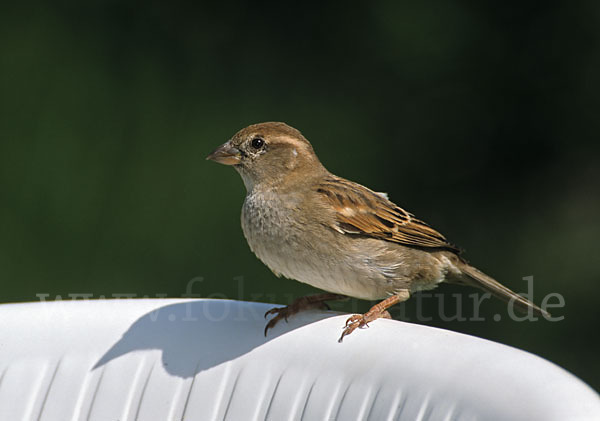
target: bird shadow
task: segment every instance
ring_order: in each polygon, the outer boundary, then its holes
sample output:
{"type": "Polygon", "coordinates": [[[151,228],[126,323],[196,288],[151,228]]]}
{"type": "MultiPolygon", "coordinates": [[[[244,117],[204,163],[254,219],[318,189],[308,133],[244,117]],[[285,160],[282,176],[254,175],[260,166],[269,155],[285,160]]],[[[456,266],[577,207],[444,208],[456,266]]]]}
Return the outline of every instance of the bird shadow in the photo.
{"type": "Polygon", "coordinates": [[[139,317],[122,336],[96,363],[92,369],[99,368],[120,357],[133,352],[145,350],[161,350],[163,368],[171,375],[186,378],[193,377],[199,372],[237,358],[274,339],[297,328],[313,322],[337,315],[339,313],[310,310],[293,316],[288,323],[282,321],[269,331],[266,338],[263,333],[266,322],[263,314],[274,305],[226,300],[191,300],[184,302],[162,306],[139,317]]]}

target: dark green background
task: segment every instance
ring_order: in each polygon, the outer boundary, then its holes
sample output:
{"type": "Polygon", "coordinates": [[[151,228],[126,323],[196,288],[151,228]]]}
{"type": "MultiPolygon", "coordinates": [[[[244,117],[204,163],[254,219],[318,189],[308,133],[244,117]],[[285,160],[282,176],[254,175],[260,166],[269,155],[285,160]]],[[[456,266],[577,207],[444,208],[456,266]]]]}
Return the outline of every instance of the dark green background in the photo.
{"type": "MultiPolygon", "coordinates": [[[[202,277],[193,290],[202,295],[285,303],[314,289],[293,281],[276,278],[250,253],[239,226],[239,213],[245,190],[235,171],[203,160],[205,156],[239,129],[254,122],[281,120],[303,130],[330,171],[391,194],[392,199],[446,234],[449,239],[463,247],[470,261],[519,292],[525,288],[524,276],[535,276],[535,301],[539,304],[546,294],[559,291],[566,299],[562,322],[493,322],[492,315],[507,312],[500,302],[485,301],[481,310],[486,322],[445,322],[436,317],[429,324],[477,335],[534,352],[559,364],[599,389],[598,304],[598,268],[600,153],[600,2],[374,1],[360,4],[303,2],[300,9],[283,2],[264,3],[226,2],[186,3],[116,1],[94,2],[13,2],[0,12],[0,252],[1,302],[36,301],[38,294],[62,295],[87,292],[97,298],[118,293],[182,296],[190,279],[202,277]],[[244,276],[240,292],[236,276],[244,276]]],[[[452,303],[451,294],[461,293],[467,315],[470,290],[442,285],[438,290],[452,303]]],[[[370,303],[349,302],[334,306],[342,311],[365,310],[370,303]]],[[[415,299],[404,305],[408,315],[415,313],[415,299]]],[[[435,315],[432,299],[425,306],[435,315]]]]}

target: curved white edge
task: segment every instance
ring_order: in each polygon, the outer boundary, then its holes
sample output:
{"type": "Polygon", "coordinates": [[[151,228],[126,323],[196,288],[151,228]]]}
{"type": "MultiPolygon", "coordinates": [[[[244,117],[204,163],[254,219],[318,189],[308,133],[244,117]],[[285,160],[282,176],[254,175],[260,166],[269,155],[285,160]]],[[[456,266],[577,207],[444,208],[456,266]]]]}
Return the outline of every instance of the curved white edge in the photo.
{"type": "Polygon", "coordinates": [[[600,397],[589,386],[558,366],[532,354],[489,341],[449,331],[385,319],[373,322],[368,329],[357,330],[341,343],[336,342],[347,317],[333,312],[306,312],[276,326],[265,339],[263,314],[273,305],[223,300],[144,299],[10,304],[0,306],[0,420],[111,420],[295,419],[446,420],[600,420],[600,397]]]}

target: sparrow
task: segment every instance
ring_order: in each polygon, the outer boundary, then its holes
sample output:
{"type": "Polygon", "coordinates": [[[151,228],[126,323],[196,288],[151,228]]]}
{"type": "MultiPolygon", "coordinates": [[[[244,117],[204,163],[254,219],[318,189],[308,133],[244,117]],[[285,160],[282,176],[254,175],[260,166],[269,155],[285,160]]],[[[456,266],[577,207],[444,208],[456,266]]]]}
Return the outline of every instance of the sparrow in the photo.
{"type": "Polygon", "coordinates": [[[380,317],[389,318],[388,308],[407,299],[417,291],[433,289],[442,282],[478,287],[503,300],[514,303],[514,307],[548,317],[548,313],[469,264],[461,255],[461,251],[439,232],[389,200],[386,194],[377,192],[331,173],[321,163],[308,140],[296,129],[282,122],[266,122],[248,126],[238,132],[227,142],[215,149],[206,159],[231,166],[240,174],[247,191],[241,214],[242,230],[251,250],[276,275],[306,283],[327,292],[297,299],[290,306],[271,309],[264,315],[274,315],[265,328],[265,333],[279,321],[305,309],[324,307],[326,301],[351,297],[367,300],[382,300],[365,313],[352,315],[347,321],[339,340],[380,317]]]}

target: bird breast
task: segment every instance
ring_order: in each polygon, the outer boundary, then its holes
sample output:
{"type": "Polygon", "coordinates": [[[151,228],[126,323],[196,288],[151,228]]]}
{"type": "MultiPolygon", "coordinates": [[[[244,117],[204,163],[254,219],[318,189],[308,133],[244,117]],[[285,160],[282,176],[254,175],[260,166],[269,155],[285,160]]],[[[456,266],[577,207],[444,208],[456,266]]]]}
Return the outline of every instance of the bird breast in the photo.
{"type": "MultiPolygon", "coordinates": [[[[323,290],[363,299],[374,300],[384,298],[402,289],[413,289],[418,285],[413,282],[422,277],[415,273],[415,267],[423,266],[411,264],[416,259],[434,259],[429,254],[380,240],[341,234],[323,224],[320,216],[313,213],[311,218],[307,217],[307,212],[293,195],[285,195],[268,192],[252,192],[247,195],[242,210],[241,221],[244,234],[252,251],[277,275],[297,280],[323,290]]],[[[442,278],[438,273],[423,281],[427,284],[432,281],[436,285],[442,278]]],[[[433,262],[422,262],[428,268],[433,262]]],[[[429,285],[422,285],[416,289],[421,289],[429,285]]]]}
{"type": "Polygon", "coordinates": [[[244,202],[241,219],[242,227],[245,236],[251,249],[263,263],[279,276],[283,275],[290,278],[299,279],[293,275],[298,275],[297,264],[294,264],[294,257],[297,253],[308,252],[302,249],[302,229],[299,225],[296,213],[297,202],[291,197],[286,197],[268,192],[253,192],[248,194],[244,202]]]}

